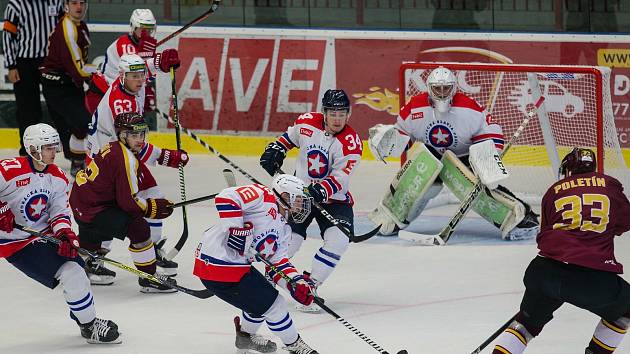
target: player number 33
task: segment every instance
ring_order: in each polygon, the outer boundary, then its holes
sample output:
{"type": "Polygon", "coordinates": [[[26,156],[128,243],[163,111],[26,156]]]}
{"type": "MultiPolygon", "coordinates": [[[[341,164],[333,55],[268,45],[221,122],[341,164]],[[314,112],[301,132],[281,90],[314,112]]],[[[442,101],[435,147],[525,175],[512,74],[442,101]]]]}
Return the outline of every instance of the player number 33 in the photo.
{"type": "Polygon", "coordinates": [[[568,196],[560,198],[555,201],[555,206],[556,212],[562,212],[563,220],[569,223],[554,223],[553,229],[573,230],[578,229],[582,231],[591,231],[599,233],[606,231],[607,224],[609,223],[610,201],[606,195],[600,194],[584,194],[582,197],[575,195],[568,196]],[[582,211],[584,205],[592,206],[590,212],[590,218],[600,220],[596,222],[589,220],[583,220],[582,211]]]}

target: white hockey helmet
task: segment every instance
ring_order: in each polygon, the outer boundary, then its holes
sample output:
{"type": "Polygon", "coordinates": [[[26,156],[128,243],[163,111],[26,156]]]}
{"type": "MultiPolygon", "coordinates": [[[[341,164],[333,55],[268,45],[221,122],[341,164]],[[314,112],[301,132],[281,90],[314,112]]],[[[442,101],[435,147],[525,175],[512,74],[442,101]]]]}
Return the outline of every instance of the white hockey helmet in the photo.
{"type": "Polygon", "coordinates": [[[150,9],[135,9],[132,13],[130,20],[130,35],[138,28],[146,29],[152,37],[156,34],[155,33],[157,25],[155,17],[150,9]]]}
{"type": "Polygon", "coordinates": [[[146,77],[147,69],[146,62],[139,55],[135,54],[125,54],[121,56],[119,66],[119,73],[121,77],[121,82],[124,84],[125,75],[128,73],[143,73],[146,77]]]}
{"type": "Polygon", "coordinates": [[[432,71],[429,75],[426,82],[429,94],[433,102],[435,107],[439,112],[444,113],[450,109],[451,100],[457,91],[457,81],[455,76],[450,69],[440,66],[432,71]]]}
{"type": "Polygon", "coordinates": [[[303,181],[296,176],[285,174],[278,174],[273,181],[272,188],[282,207],[290,212],[290,216],[294,222],[299,223],[303,222],[308,216],[311,210],[311,197],[305,194],[305,185],[303,181]]]}
{"type": "Polygon", "coordinates": [[[62,152],[59,134],[54,128],[47,124],[43,123],[38,123],[40,124],[31,125],[26,128],[23,135],[23,144],[27,153],[36,161],[42,164],[46,164],[42,160],[41,150],[43,146],[54,145],[56,146],[56,152],[62,152]],[[39,157],[34,156],[36,153],[39,157]]]}

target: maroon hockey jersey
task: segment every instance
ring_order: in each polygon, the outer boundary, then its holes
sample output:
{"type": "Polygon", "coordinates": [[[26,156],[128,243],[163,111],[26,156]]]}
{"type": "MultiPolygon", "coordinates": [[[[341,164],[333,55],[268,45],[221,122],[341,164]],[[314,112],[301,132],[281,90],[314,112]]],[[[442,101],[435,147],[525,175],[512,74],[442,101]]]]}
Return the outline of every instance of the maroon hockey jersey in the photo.
{"type": "Polygon", "coordinates": [[[70,196],[70,204],[75,218],[86,223],[91,222],[96,215],[109,207],[116,206],[132,216],[143,216],[147,207],[146,200],[137,196],[139,183],[138,170],[140,163],[132,152],[118,140],[104,145],[100,151],[92,160],[88,166],[77,174],[70,196]]]}
{"type": "Polygon", "coordinates": [[[596,172],[580,174],[559,180],[548,189],[542,200],[542,211],[541,230],[537,238],[539,254],[562,262],[615,273],[623,273],[623,266],[616,261],[614,254],[614,237],[630,230],[630,203],[623,192],[623,187],[619,181],[612,177],[596,172]]]}

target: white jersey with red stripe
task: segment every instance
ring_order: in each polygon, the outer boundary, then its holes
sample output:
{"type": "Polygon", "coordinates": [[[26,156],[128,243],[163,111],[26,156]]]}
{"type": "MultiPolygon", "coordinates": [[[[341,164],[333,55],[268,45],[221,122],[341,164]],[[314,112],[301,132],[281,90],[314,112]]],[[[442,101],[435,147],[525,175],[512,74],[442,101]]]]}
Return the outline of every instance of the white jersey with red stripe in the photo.
{"type": "Polygon", "coordinates": [[[397,119],[396,126],[402,133],[410,136],[412,141],[419,141],[432,147],[442,155],[447,149],[461,157],[469,154],[470,145],[486,140],[493,140],[498,151],[503,151],[504,139],[501,126],[493,121],[491,115],[473,99],[460,92],[456,93],[452,100],[451,106],[448,112],[442,114],[432,107],[428,93],[425,92],[411,98],[409,102],[401,108],[397,119]]]}
{"type": "MultiPolygon", "coordinates": [[[[52,233],[64,228],[71,228],[70,210],[68,202],[69,182],[64,172],[57,166],[53,164],[48,165],[43,172],[37,172],[34,168],[30,157],[19,157],[0,160],[0,201],[7,203],[15,217],[15,222],[30,229],[52,233]]],[[[8,257],[35,240],[33,236],[21,230],[15,229],[10,233],[0,231],[0,257],[8,257]]]]}
{"type": "MultiPolygon", "coordinates": [[[[290,277],[298,275],[297,271],[288,259],[287,253],[291,230],[285,219],[279,212],[273,192],[263,185],[256,184],[227,188],[220,192],[215,199],[216,208],[219,215],[219,223],[211,228],[206,230],[195,252],[195,263],[193,273],[202,279],[225,282],[238,282],[250,269],[251,263],[255,261],[255,254],[258,253],[275,264],[277,268],[290,277]],[[229,228],[243,228],[245,223],[251,223],[253,227],[253,237],[250,243],[245,245],[245,251],[242,255],[236,250],[228,246],[229,228]]],[[[278,284],[281,279],[280,274],[270,274],[278,284]]]]}
{"type": "MultiPolygon", "coordinates": [[[[121,36],[107,48],[105,59],[103,63],[102,71],[107,81],[110,86],[119,76],[119,65],[121,56],[127,54],[136,54],[140,55],[139,50],[139,45],[133,40],[129,34],[126,34],[121,36]]],[[[145,60],[149,72],[147,76],[151,77],[155,75],[154,68],[154,58],[149,58],[145,60]]]]}
{"type": "MultiPolygon", "coordinates": [[[[106,92],[93,115],[89,128],[87,140],[87,145],[90,157],[96,155],[105,144],[117,141],[114,124],[114,116],[121,113],[136,112],[143,115],[145,94],[143,85],[141,90],[135,94],[131,94],[124,89],[120,79],[116,79],[106,92]]],[[[161,149],[146,142],[138,157],[141,162],[148,164],[155,165],[157,160],[161,153],[161,149]]]]}
{"type": "Polygon", "coordinates": [[[317,112],[301,114],[292,126],[288,128],[286,132],[279,137],[277,142],[284,146],[288,150],[298,146],[299,150],[296,165],[296,175],[306,183],[319,182],[328,192],[329,200],[339,201],[352,203],[352,197],[349,191],[350,177],[361,161],[362,153],[362,142],[358,134],[347,124],[339,134],[331,135],[325,131],[325,126],[324,114],[317,112]]]}

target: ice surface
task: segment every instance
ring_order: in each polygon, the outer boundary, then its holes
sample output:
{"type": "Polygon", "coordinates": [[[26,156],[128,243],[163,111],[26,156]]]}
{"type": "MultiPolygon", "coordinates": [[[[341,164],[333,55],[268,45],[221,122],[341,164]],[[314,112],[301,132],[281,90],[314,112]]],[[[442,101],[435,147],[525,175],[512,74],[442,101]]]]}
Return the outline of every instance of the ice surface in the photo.
{"type": "MultiPolygon", "coordinates": [[[[536,252],[535,242],[505,242],[500,240],[499,232],[480,218],[473,215],[466,218],[446,247],[418,247],[393,237],[376,237],[364,243],[352,245],[335,272],[319,292],[329,306],[353,325],[392,354],[403,348],[412,353],[469,353],[517,311],[523,289],[522,274],[536,252]]],[[[98,316],[116,321],[123,333],[123,344],[112,346],[88,345],[80,336],[78,328],[68,316],[68,311],[60,289],[52,291],[26,277],[4,261],[0,268],[2,315],[0,322],[0,353],[191,353],[224,354],[236,353],[232,320],[238,311],[216,298],[202,300],[183,294],[141,294],[134,275],[120,270],[115,285],[93,287],[98,316]]],[[[529,346],[527,353],[581,354],[591,337],[598,320],[596,316],[566,304],[555,313],[555,318],[529,346]]],[[[303,338],[322,354],[357,353],[377,353],[371,347],[327,314],[306,314],[293,311],[292,316],[303,338]]],[[[397,166],[364,161],[353,178],[351,189],[357,202],[355,206],[357,234],[367,232],[373,226],[364,215],[376,204],[397,166]]],[[[188,207],[189,240],[175,260],[181,265],[177,279],[181,285],[202,289],[198,279],[191,274],[194,248],[202,232],[216,221],[216,213],[210,201],[188,207]]],[[[187,196],[192,198],[220,191],[225,185],[220,171],[227,165],[211,155],[194,155],[186,170],[187,196]]],[[[450,205],[429,210],[412,227],[419,231],[438,231],[457,207],[450,205]]],[[[158,167],[152,169],[166,197],[179,201],[178,170],[158,167]]],[[[309,230],[309,238],[293,261],[299,269],[310,269],[312,255],[322,244],[315,226],[309,230]]],[[[182,216],[177,212],[165,221],[165,234],[169,235],[167,249],[171,248],[181,235],[182,216]]],[[[265,183],[271,180],[257,164],[257,159],[235,157],[233,161],[265,183]]],[[[132,264],[125,242],[115,241],[109,257],[127,264],[132,264]]],[[[630,241],[625,237],[617,240],[617,258],[630,267],[630,241]]],[[[627,338],[617,352],[630,352],[627,338]]],[[[238,184],[248,183],[236,172],[238,184]]],[[[264,327],[262,333],[279,342],[264,327]]],[[[68,168],[66,161],[59,157],[60,166],[68,168]]],[[[0,155],[8,158],[12,152],[4,151],[0,155]]]]}

